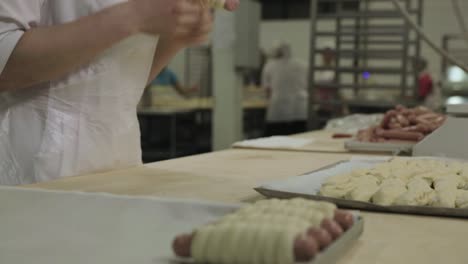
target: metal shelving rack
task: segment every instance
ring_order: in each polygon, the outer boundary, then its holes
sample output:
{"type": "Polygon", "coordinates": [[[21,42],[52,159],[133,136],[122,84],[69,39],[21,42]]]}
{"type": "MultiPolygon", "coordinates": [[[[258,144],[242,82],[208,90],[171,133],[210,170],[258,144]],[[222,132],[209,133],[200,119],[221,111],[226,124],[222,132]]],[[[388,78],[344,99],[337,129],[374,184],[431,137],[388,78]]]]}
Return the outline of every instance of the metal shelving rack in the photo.
{"type": "MultiPolygon", "coordinates": [[[[343,6],[346,2],[357,2],[354,0],[311,0],[311,28],[309,73],[309,96],[310,100],[309,115],[309,129],[315,129],[319,127],[320,118],[316,108],[324,103],[338,106],[344,104],[348,105],[381,106],[385,104],[390,105],[389,100],[375,100],[366,99],[363,95],[370,91],[392,91],[397,93],[399,97],[392,100],[406,100],[411,101],[415,94],[417,79],[417,73],[413,71],[412,63],[414,58],[419,58],[421,53],[421,42],[419,36],[412,31],[401,15],[393,6],[389,0],[360,0],[358,10],[345,10],[343,6]],[[336,57],[334,66],[328,67],[320,66],[317,62],[322,51],[319,47],[319,43],[325,40],[335,42],[336,57]],[[347,90],[348,98],[341,98],[325,102],[316,98],[317,87],[335,89],[340,93],[347,90]],[[327,84],[317,82],[315,76],[316,72],[326,70],[335,72],[335,81],[327,84]],[[336,12],[324,14],[318,12],[321,2],[336,2],[336,12]],[[363,77],[364,72],[380,77],[388,82],[371,83],[363,77]],[[320,25],[325,22],[335,25],[333,30],[325,30],[320,25]]],[[[401,0],[418,23],[422,26],[423,20],[423,0],[401,0]]]]}
{"type": "Polygon", "coordinates": [[[197,84],[200,86],[200,90],[198,96],[203,97],[211,97],[213,92],[212,83],[212,53],[211,46],[199,46],[197,47],[191,47],[186,49],[185,54],[185,86],[190,87],[195,84],[197,84]]]}

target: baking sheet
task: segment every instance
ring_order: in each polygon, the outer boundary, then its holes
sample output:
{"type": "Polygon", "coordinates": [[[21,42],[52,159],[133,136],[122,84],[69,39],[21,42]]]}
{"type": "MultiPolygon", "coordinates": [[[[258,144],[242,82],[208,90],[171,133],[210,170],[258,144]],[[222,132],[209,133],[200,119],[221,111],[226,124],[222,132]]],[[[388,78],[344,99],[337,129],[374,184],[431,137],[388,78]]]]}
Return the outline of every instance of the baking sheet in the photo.
{"type": "MultiPolygon", "coordinates": [[[[241,204],[222,204],[181,200],[119,196],[104,194],[95,194],[36,190],[0,187],[0,263],[17,264],[31,263],[40,264],[60,263],[75,264],[91,263],[108,264],[127,264],[131,263],[146,264],[175,264],[185,262],[174,257],[171,247],[174,237],[180,234],[190,232],[196,227],[213,221],[237,209],[241,204]]],[[[361,234],[363,230],[363,220],[356,214],[356,224],[333,245],[317,257],[313,264],[333,263],[342,255],[361,234]]]]}
{"type": "MultiPolygon", "coordinates": [[[[356,169],[361,169],[374,167],[377,164],[387,160],[390,158],[365,159],[367,158],[354,158],[347,161],[343,161],[310,173],[300,176],[292,177],[284,180],[280,180],[267,183],[254,189],[267,197],[286,198],[301,197],[316,200],[322,200],[332,202],[343,208],[347,208],[371,211],[394,213],[423,215],[453,217],[468,218],[468,209],[446,208],[415,206],[381,206],[366,202],[355,201],[328,197],[318,195],[320,188],[327,178],[333,176],[349,172],[356,169]]],[[[419,157],[423,159],[431,159],[427,157],[419,157]]]]}
{"type": "Polygon", "coordinates": [[[291,149],[297,148],[301,148],[306,146],[314,142],[314,139],[310,139],[296,138],[285,136],[271,136],[273,137],[268,137],[248,140],[237,142],[233,144],[233,147],[242,148],[293,148],[291,149]]]}
{"type": "Polygon", "coordinates": [[[403,153],[407,153],[411,152],[412,148],[417,143],[403,143],[405,142],[397,143],[399,142],[393,143],[382,143],[364,142],[353,139],[345,142],[345,149],[354,152],[380,152],[398,154],[403,153]]]}
{"type": "Polygon", "coordinates": [[[345,149],[344,144],[347,140],[343,139],[334,139],[331,134],[322,133],[314,134],[317,132],[312,132],[313,136],[308,134],[309,133],[303,135],[307,138],[302,138],[301,135],[290,137],[278,137],[268,138],[263,138],[239,142],[232,145],[233,148],[248,149],[271,150],[302,152],[315,152],[338,153],[348,153],[349,151],[345,149]]]}

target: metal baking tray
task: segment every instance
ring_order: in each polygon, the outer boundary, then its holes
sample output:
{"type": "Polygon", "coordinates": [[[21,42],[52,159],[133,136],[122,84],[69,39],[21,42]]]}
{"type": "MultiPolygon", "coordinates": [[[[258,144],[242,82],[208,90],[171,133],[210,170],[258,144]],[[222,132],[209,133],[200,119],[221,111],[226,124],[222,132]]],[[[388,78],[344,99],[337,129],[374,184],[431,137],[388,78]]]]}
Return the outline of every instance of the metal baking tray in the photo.
{"type": "Polygon", "coordinates": [[[381,206],[369,202],[365,202],[341,199],[334,198],[318,195],[322,183],[329,177],[355,169],[372,167],[383,160],[350,160],[348,161],[342,161],[304,175],[267,183],[254,189],[259,193],[267,197],[282,198],[289,198],[300,197],[315,200],[329,201],[342,208],[356,209],[358,210],[417,215],[438,216],[464,218],[468,218],[468,209],[452,208],[444,208],[424,206],[381,206]]]}
{"type": "Polygon", "coordinates": [[[345,149],[346,149],[352,152],[372,152],[387,153],[391,153],[397,155],[403,153],[411,153],[413,146],[417,143],[400,142],[386,143],[382,143],[364,142],[353,139],[345,142],[345,149]]]}
{"type": "MultiPolygon", "coordinates": [[[[359,239],[362,234],[364,230],[364,219],[360,216],[359,212],[354,212],[354,218],[355,220],[353,226],[348,230],[339,238],[315,257],[314,259],[308,262],[301,262],[297,264],[326,264],[335,263],[343,257],[346,252],[352,248],[355,242],[359,239]]],[[[190,263],[195,264],[194,260],[179,258],[175,257],[172,264],[186,264],[190,263]]]]}

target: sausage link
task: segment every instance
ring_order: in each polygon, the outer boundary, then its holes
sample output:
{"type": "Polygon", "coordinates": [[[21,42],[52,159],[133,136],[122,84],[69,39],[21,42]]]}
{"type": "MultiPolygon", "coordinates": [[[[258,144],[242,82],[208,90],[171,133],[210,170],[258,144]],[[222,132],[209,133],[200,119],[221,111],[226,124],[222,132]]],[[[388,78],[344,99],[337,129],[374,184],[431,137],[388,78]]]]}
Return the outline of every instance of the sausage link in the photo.
{"type": "Polygon", "coordinates": [[[400,123],[396,122],[390,122],[388,126],[389,129],[401,129],[402,127],[402,125],[400,123]]]}
{"type": "Polygon", "coordinates": [[[314,258],[317,254],[319,251],[319,244],[313,237],[309,236],[300,236],[295,240],[294,245],[294,254],[296,262],[307,262],[314,258]]]}
{"type": "Polygon", "coordinates": [[[341,210],[336,210],[334,220],[344,229],[342,230],[347,230],[352,227],[352,226],[354,223],[354,219],[353,215],[349,212],[341,210]]]}
{"type": "Polygon", "coordinates": [[[382,134],[382,136],[388,139],[401,140],[415,141],[419,141],[423,139],[425,135],[419,132],[410,132],[398,130],[387,130],[389,131],[384,131],[382,134]]]}
{"type": "Polygon", "coordinates": [[[311,227],[307,232],[308,235],[313,237],[318,243],[320,249],[323,249],[327,247],[331,244],[333,240],[331,234],[323,228],[311,227]]]}
{"type": "Polygon", "coordinates": [[[409,120],[405,117],[402,115],[400,114],[396,116],[398,123],[401,124],[402,127],[405,127],[409,125],[410,124],[409,120]]]}
{"type": "Polygon", "coordinates": [[[343,233],[344,231],[343,229],[336,221],[328,219],[324,219],[321,224],[321,227],[325,229],[331,235],[333,240],[335,240],[340,237],[343,233]]]}
{"type": "Polygon", "coordinates": [[[191,246],[194,235],[195,234],[182,234],[184,235],[177,236],[174,240],[172,246],[174,252],[177,256],[182,257],[188,258],[191,257],[191,246]]]}
{"type": "Polygon", "coordinates": [[[391,110],[389,111],[385,114],[380,126],[380,127],[385,128],[387,128],[390,122],[390,120],[398,113],[394,110],[391,110]]]}

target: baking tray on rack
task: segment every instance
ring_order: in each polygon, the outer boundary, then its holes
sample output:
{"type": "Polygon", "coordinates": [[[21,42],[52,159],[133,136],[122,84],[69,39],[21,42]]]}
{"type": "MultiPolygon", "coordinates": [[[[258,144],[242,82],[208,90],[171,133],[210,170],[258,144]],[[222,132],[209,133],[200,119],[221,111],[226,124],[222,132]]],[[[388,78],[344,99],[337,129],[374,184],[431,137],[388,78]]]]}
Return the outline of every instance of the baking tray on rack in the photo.
{"type": "Polygon", "coordinates": [[[367,211],[371,211],[391,213],[436,216],[464,218],[468,218],[468,209],[454,208],[444,208],[424,206],[382,206],[367,202],[356,201],[329,197],[319,195],[319,191],[322,185],[326,180],[329,177],[348,172],[355,169],[369,168],[374,166],[389,159],[390,158],[381,158],[371,159],[361,159],[342,161],[309,173],[299,176],[291,177],[287,179],[274,181],[266,183],[254,189],[261,194],[270,198],[283,198],[281,199],[300,197],[315,200],[328,201],[334,203],[339,207],[367,211]]]}

